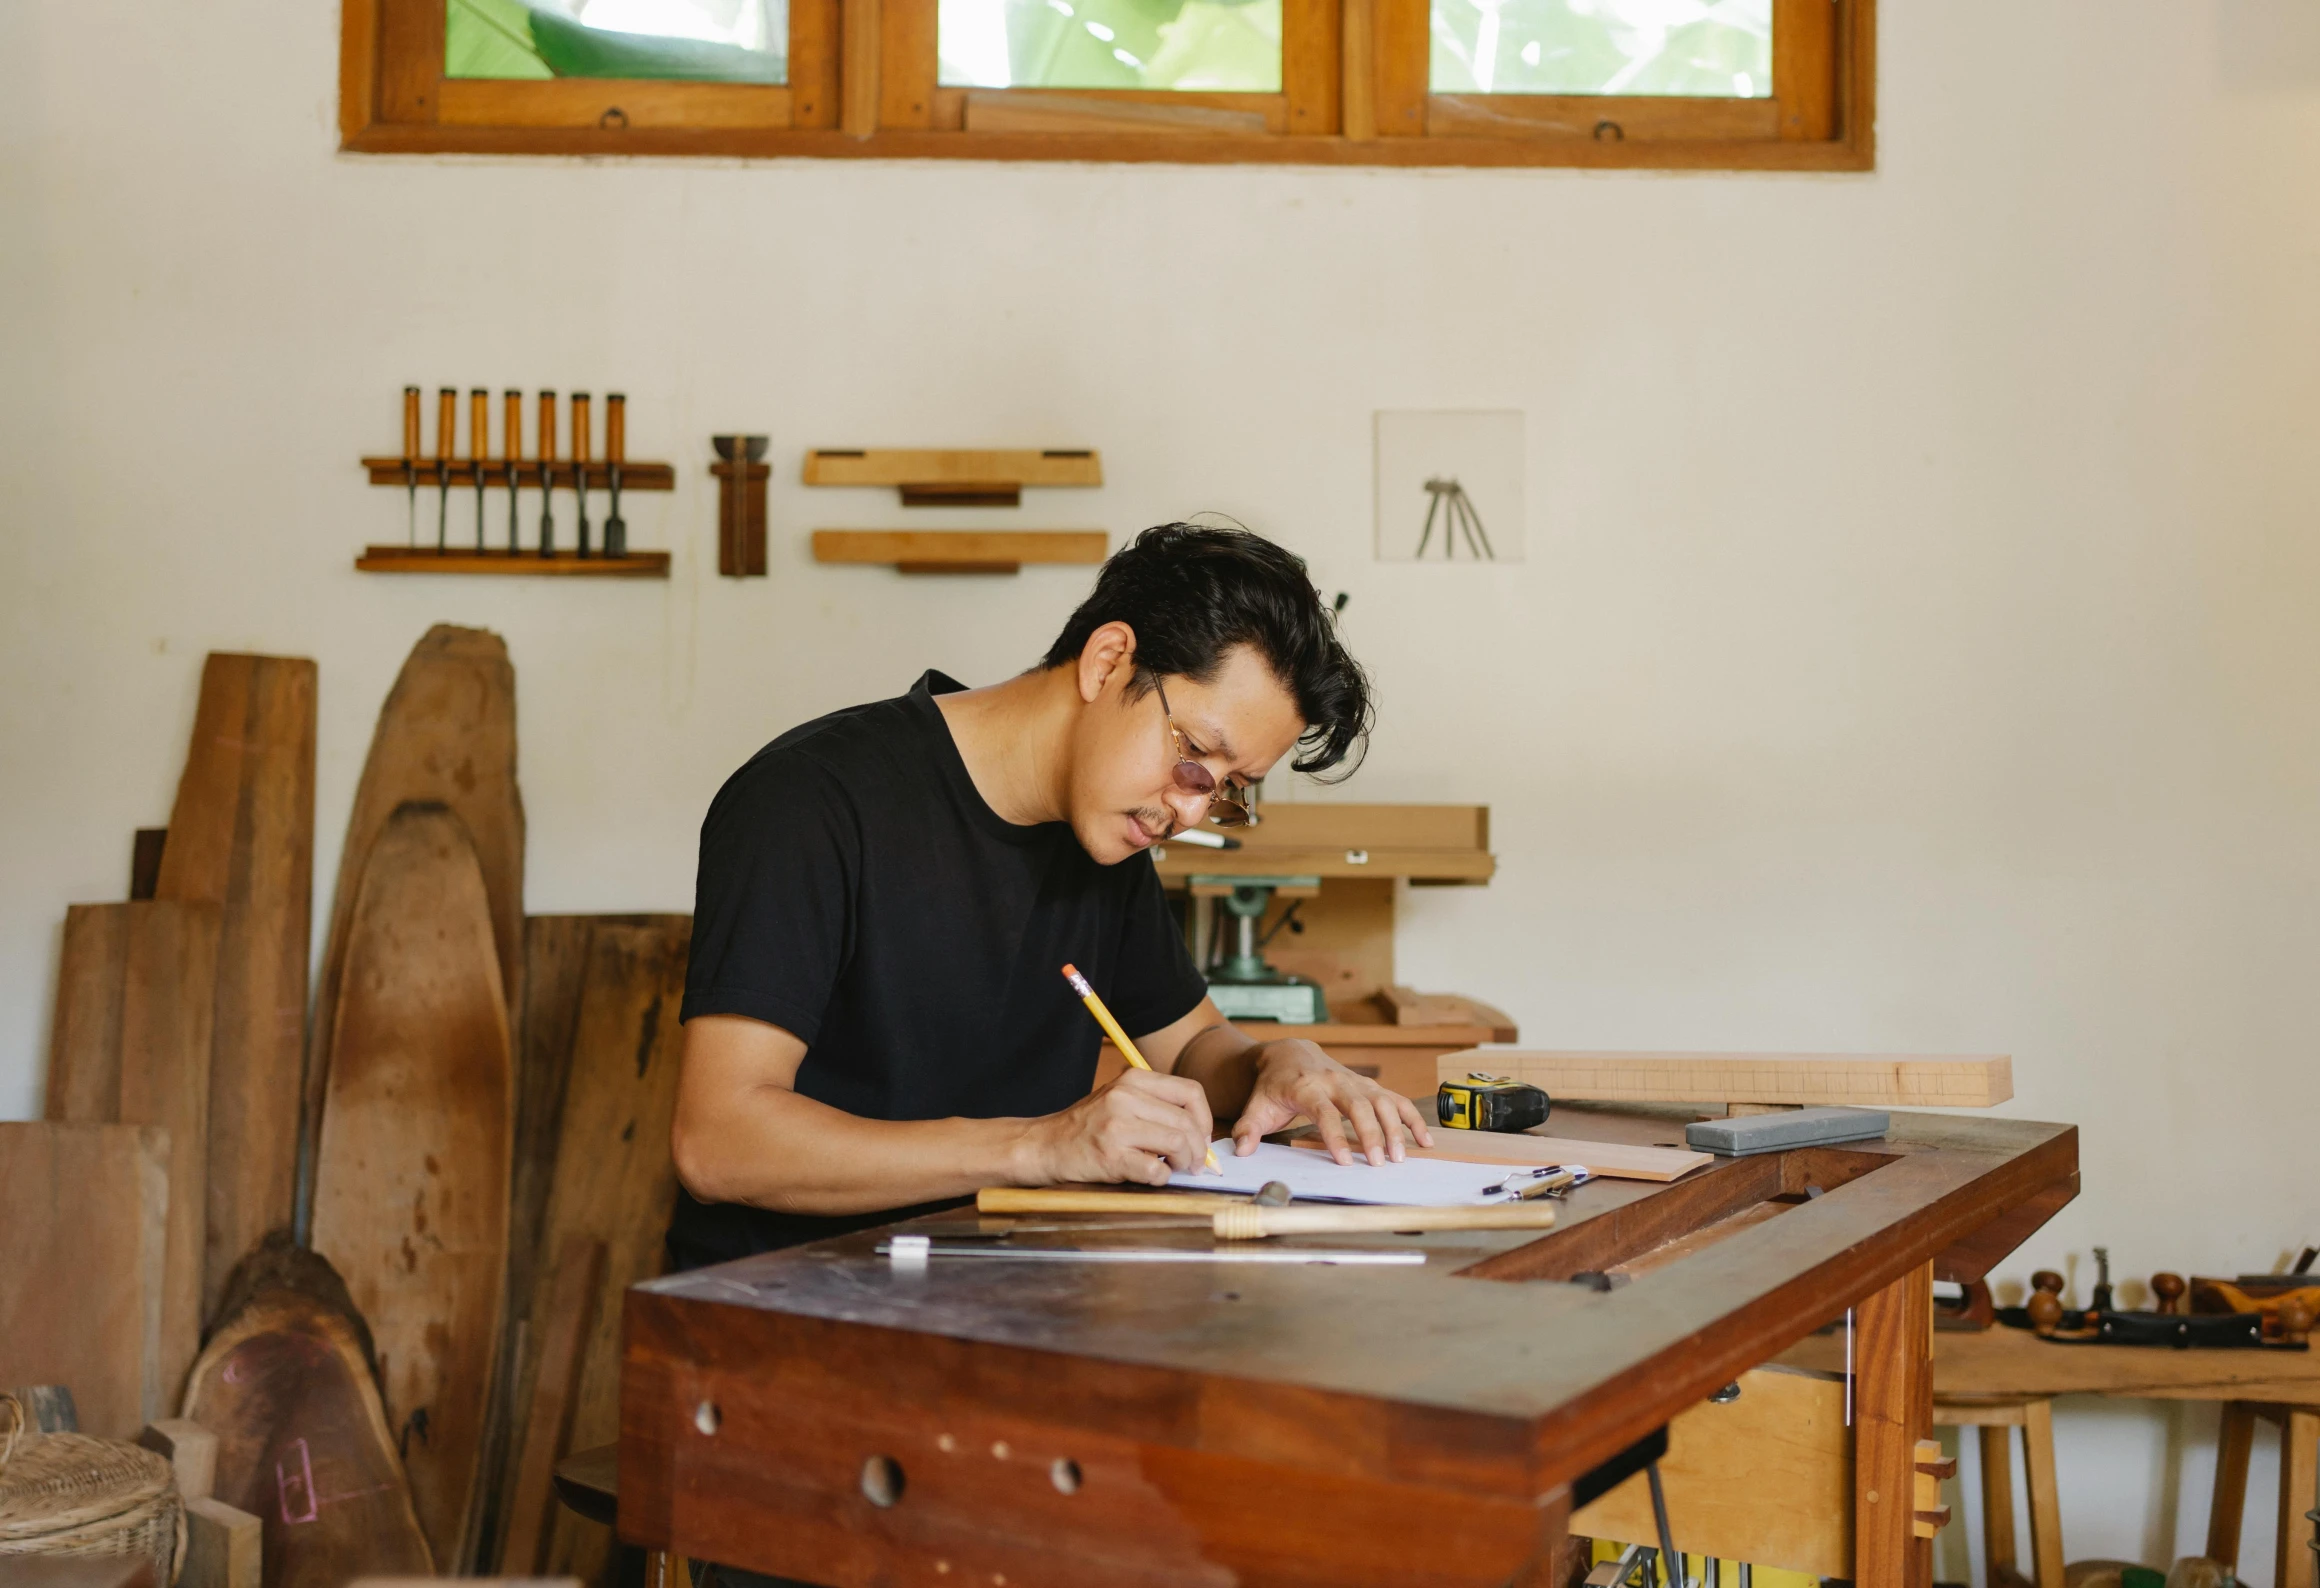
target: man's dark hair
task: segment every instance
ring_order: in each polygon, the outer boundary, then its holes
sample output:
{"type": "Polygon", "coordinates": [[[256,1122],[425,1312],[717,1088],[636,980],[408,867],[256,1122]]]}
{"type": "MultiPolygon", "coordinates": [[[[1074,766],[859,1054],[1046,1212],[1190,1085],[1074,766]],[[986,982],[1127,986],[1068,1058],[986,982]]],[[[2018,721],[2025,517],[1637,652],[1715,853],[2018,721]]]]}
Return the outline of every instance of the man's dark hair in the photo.
{"type": "Polygon", "coordinates": [[[1346,763],[1341,778],[1358,766],[1373,720],[1369,680],[1336,636],[1334,616],[1310,582],[1304,560],[1247,529],[1178,522],[1147,529],[1105,563],[1093,591],[1075,611],[1042,661],[1046,669],[1076,663],[1091,633],[1107,622],[1125,621],[1137,636],[1131,699],[1150,691],[1156,678],[1183,676],[1207,684],[1233,647],[1251,646],[1292,696],[1306,727],[1291,765],[1295,771],[1318,774],[1346,763]]]}

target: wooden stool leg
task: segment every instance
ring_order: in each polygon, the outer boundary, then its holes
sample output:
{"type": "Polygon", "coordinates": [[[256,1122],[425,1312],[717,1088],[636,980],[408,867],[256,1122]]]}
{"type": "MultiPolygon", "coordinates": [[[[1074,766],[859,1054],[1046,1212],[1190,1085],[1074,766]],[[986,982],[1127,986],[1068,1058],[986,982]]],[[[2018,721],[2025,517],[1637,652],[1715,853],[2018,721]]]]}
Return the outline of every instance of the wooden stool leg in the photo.
{"type": "Polygon", "coordinates": [[[2038,1588],[2065,1588],[2065,1562],[2060,1515],[2051,1401],[2039,1400],[2026,1404],[2023,1432],[2033,1559],[2033,1575],[2038,1588]]]}
{"type": "Polygon", "coordinates": [[[2316,1503],[2315,1489],[2320,1487],[2320,1412],[2310,1408],[2286,1407],[2281,1408],[2282,1432],[2278,1526],[2274,1580],[2275,1588],[2315,1588],[2315,1555],[2306,1542],[2312,1534],[2303,1514],[2316,1503]]]}
{"type": "Polygon", "coordinates": [[[2013,1499],[2011,1427],[1985,1425],[1978,1429],[1981,1464],[1981,1489],[1985,1535],[1985,1579],[1991,1588],[2002,1588],[2009,1576],[2018,1570],[2013,1499]]]}
{"type": "Polygon", "coordinates": [[[2219,1430],[2215,1480],[2206,1549],[2207,1557],[2227,1566],[2236,1568],[2255,1418],[2253,1405],[2240,1402],[2225,1402],[2219,1430]]]}

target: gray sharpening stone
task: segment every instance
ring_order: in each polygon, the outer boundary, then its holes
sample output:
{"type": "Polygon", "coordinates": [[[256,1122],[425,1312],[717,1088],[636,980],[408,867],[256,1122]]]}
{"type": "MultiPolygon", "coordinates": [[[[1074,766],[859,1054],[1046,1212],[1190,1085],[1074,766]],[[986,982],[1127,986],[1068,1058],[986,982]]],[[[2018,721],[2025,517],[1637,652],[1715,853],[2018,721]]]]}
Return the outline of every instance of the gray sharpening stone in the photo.
{"type": "Polygon", "coordinates": [[[1809,1107],[1728,1119],[1698,1121],[1686,1127],[1685,1140],[1691,1149],[1729,1156],[1742,1156],[1778,1150],[1881,1138],[1889,1132],[1889,1113],[1880,1110],[1840,1107],[1809,1107]]]}

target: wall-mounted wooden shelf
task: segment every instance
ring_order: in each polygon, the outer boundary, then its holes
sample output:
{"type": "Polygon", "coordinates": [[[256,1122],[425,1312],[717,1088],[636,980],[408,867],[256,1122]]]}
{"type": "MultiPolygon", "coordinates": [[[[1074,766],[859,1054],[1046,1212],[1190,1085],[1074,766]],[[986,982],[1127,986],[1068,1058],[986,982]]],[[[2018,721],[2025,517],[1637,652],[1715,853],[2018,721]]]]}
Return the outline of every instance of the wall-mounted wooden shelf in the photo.
{"type": "Polygon", "coordinates": [[[890,565],[907,574],[1015,574],[1026,563],[1099,565],[1106,557],[1108,538],[1103,530],[943,531],[819,530],[812,537],[813,556],[817,562],[890,565]]]}
{"type": "Polygon", "coordinates": [[[1023,487],[1099,487],[1103,482],[1099,455],[1093,449],[994,450],[892,449],[819,449],[808,452],[801,475],[805,485],[840,487],[887,486],[898,488],[904,506],[1018,506],[1023,487]]]}
{"type": "Polygon", "coordinates": [[[472,574],[512,576],[576,576],[610,578],[669,578],[670,553],[666,551],[638,551],[615,557],[597,555],[583,559],[566,550],[544,557],[533,551],[515,553],[467,550],[439,553],[431,549],[373,545],[355,559],[356,570],[371,573],[472,574]]]}
{"type": "MultiPolygon", "coordinates": [[[[451,486],[475,486],[478,459],[454,459],[443,465],[433,458],[408,463],[401,457],[363,457],[362,462],[372,486],[403,486],[412,481],[422,487],[439,487],[439,467],[447,472],[451,486]],[[406,466],[411,472],[407,483],[406,466]]],[[[621,464],[621,491],[673,491],[676,471],[669,463],[640,461],[621,464]]],[[[538,490],[541,483],[539,461],[518,459],[514,464],[518,488],[538,490]]],[[[487,458],[480,460],[485,487],[506,488],[508,462],[487,458]]],[[[575,465],[568,459],[547,464],[554,489],[574,489],[575,465]]],[[[608,492],[610,485],[610,465],[599,460],[586,464],[589,489],[608,492]]]]}

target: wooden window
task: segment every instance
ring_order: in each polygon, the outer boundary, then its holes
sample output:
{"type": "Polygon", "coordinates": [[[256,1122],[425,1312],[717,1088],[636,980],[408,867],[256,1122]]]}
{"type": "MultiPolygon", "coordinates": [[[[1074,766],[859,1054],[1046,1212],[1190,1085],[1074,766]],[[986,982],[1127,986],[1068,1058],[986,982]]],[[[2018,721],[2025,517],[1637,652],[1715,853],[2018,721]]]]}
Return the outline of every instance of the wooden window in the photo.
{"type": "Polygon", "coordinates": [[[1308,163],[1352,165],[1668,167],[1859,171],[1873,166],[1874,0],[342,0],[341,140],[348,150],[1308,163]],[[594,36],[667,13],[680,37],[594,36]]]}

